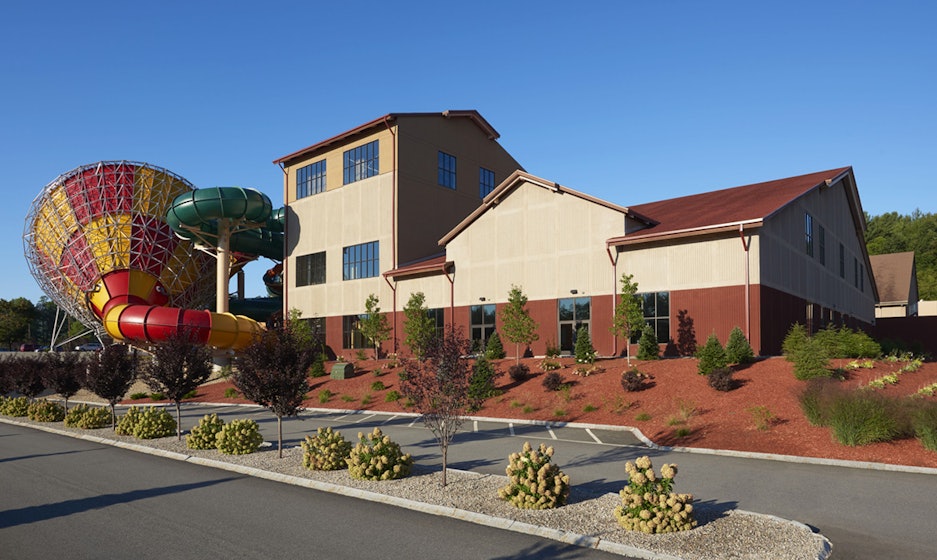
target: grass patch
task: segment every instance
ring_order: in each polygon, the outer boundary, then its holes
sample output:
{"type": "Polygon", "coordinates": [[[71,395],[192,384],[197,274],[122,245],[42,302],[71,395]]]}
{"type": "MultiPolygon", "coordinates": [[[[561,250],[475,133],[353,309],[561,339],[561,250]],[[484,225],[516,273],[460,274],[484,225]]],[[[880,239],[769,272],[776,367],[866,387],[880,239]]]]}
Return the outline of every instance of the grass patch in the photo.
{"type": "Polygon", "coordinates": [[[537,409],[530,405],[525,405],[522,410],[523,413],[528,414],[533,412],[537,409]]]}
{"type": "Polygon", "coordinates": [[[240,397],[240,393],[234,388],[230,387],[225,389],[224,396],[226,398],[236,398],[240,397]]]}
{"type": "Polygon", "coordinates": [[[362,405],[370,405],[373,399],[372,395],[369,393],[362,397],[361,402],[362,405]]]}
{"type": "Polygon", "coordinates": [[[587,413],[595,411],[599,409],[595,406],[591,404],[584,405],[583,412],[587,413]]]}
{"type": "Polygon", "coordinates": [[[859,446],[894,439],[900,432],[898,423],[889,404],[886,399],[867,391],[854,391],[834,400],[829,411],[829,422],[834,436],[841,444],[849,446],[859,446]]]}
{"type": "Polygon", "coordinates": [[[761,431],[765,431],[769,430],[775,418],[773,414],[767,406],[761,405],[757,405],[748,408],[747,410],[751,415],[756,428],[761,431]]]}
{"type": "Polygon", "coordinates": [[[354,396],[348,395],[341,395],[341,400],[345,402],[351,402],[356,400],[354,396]]]}
{"type": "Polygon", "coordinates": [[[641,412],[635,416],[635,420],[638,421],[647,421],[651,420],[652,416],[649,413],[645,412],[641,412]]]}
{"type": "Polygon", "coordinates": [[[165,395],[163,393],[155,392],[151,394],[150,395],[151,400],[156,401],[164,400],[165,399],[165,395]]]}
{"type": "Polygon", "coordinates": [[[385,389],[387,389],[386,388],[383,382],[379,381],[375,381],[370,386],[372,391],[381,391],[385,389]]]}
{"type": "Polygon", "coordinates": [[[511,401],[510,406],[513,408],[519,408],[525,405],[516,399],[511,401]]]}
{"type": "Polygon", "coordinates": [[[553,411],[553,415],[557,417],[562,417],[566,415],[567,413],[565,409],[556,409],[553,411]]]}
{"type": "Polygon", "coordinates": [[[333,394],[329,389],[323,389],[318,393],[318,397],[319,403],[324,404],[328,402],[332,398],[333,394]]]}
{"type": "Polygon", "coordinates": [[[399,400],[403,396],[396,390],[391,390],[385,395],[384,402],[395,402],[399,400]]]}
{"type": "Polygon", "coordinates": [[[688,427],[680,427],[674,431],[674,436],[678,438],[683,438],[688,436],[692,434],[692,429],[688,427]]]}
{"type": "Polygon", "coordinates": [[[134,393],[133,393],[129,396],[130,400],[139,400],[147,398],[149,396],[147,393],[143,392],[136,392],[134,393]]]}

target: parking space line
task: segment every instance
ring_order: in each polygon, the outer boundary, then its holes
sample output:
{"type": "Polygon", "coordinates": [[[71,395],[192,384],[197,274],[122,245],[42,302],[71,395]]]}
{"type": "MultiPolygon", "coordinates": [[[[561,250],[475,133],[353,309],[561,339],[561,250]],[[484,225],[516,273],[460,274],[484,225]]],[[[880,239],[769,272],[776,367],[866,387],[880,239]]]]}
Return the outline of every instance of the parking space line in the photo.
{"type": "Polygon", "coordinates": [[[376,417],[375,413],[370,415],[365,416],[359,420],[358,420],[354,423],[359,423],[364,422],[364,421],[374,417],[375,415],[376,417]]]}
{"type": "Polygon", "coordinates": [[[585,432],[591,436],[595,441],[595,442],[600,444],[604,443],[588,428],[585,428],[585,432]]]}
{"type": "Polygon", "coordinates": [[[381,424],[386,424],[389,422],[390,422],[398,417],[398,415],[394,415],[392,416],[391,416],[386,420],[381,424]]]}
{"type": "Polygon", "coordinates": [[[547,430],[553,440],[557,440],[558,439],[554,431],[549,427],[547,427],[547,430]]]}
{"type": "Polygon", "coordinates": [[[412,427],[422,418],[418,416],[414,418],[414,420],[410,422],[407,426],[408,427],[412,427]]]}
{"type": "Polygon", "coordinates": [[[513,423],[511,423],[509,422],[508,424],[510,436],[513,437],[515,437],[515,432],[513,423]]]}

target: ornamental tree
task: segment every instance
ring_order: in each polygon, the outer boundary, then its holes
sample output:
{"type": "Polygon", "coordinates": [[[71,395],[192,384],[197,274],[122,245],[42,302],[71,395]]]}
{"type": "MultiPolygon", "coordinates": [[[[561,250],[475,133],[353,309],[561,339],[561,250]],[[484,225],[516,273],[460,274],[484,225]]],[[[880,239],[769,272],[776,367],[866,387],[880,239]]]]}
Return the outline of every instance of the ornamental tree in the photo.
{"type": "Polygon", "coordinates": [[[243,350],[236,358],[237,368],[232,377],[233,385],[248,399],[267,408],[276,415],[278,435],[278,456],[282,459],[282,418],[295,416],[303,410],[302,404],[310,388],[307,377],[307,372],[314,358],[313,349],[300,343],[297,337],[291,332],[288,323],[283,328],[265,331],[259,339],[243,350]]]}
{"type": "Polygon", "coordinates": [[[85,364],[79,359],[78,354],[70,352],[46,352],[43,357],[45,368],[43,379],[47,387],[51,389],[64,398],[65,404],[64,408],[67,414],[68,408],[68,400],[81,389],[81,384],[85,371],[85,364]]]}
{"type": "Polygon", "coordinates": [[[401,393],[412,401],[414,407],[422,416],[424,423],[436,439],[442,453],[442,486],[447,485],[447,453],[450,442],[461,426],[468,411],[477,409],[482,400],[477,393],[470,390],[472,372],[467,360],[462,358],[469,345],[460,329],[446,329],[443,335],[433,339],[429,345],[423,360],[407,360],[404,365],[406,376],[400,384],[401,393]]]}
{"type": "Polygon", "coordinates": [[[212,371],[212,351],[208,346],[198,343],[194,332],[188,329],[180,329],[169,337],[157,343],[151,351],[153,359],[145,364],[141,372],[141,378],[152,391],[163,393],[175,405],[177,438],[181,441],[181,402],[185,395],[195,390],[210,378],[212,371]]]}
{"type": "Polygon", "coordinates": [[[639,285],[632,281],[633,275],[623,274],[621,278],[621,294],[619,300],[616,304],[610,330],[614,335],[624,337],[626,346],[627,362],[630,366],[630,340],[645,324],[642,301],[636,294],[639,285]]]}
{"type": "Polygon", "coordinates": [[[135,362],[126,345],[120,344],[112,344],[95,353],[88,364],[87,373],[84,384],[87,389],[108,402],[111,410],[112,429],[116,428],[116,417],[115,406],[125,395],[136,379],[135,362]]]}
{"type": "Polygon", "coordinates": [[[358,329],[367,340],[374,346],[375,352],[374,358],[378,360],[380,346],[384,341],[388,340],[391,329],[387,322],[387,316],[380,313],[379,298],[372,293],[367,298],[365,304],[366,311],[364,317],[360,318],[358,324],[358,329]]]}
{"type": "Polygon", "coordinates": [[[404,323],[405,343],[416,358],[422,359],[431,341],[436,335],[436,326],[434,322],[428,315],[428,310],[425,306],[425,295],[421,292],[411,293],[409,300],[403,310],[404,316],[404,323]]]}
{"type": "Polygon", "coordinates": [[[503,324],[502,331],[504,337],[509,341],[515,344],[515,365],[519,365],[520,351],[520,344],[528,345],[540,338],[537,332],[538,324],[530,316],[526,306],[528,299],[519,286],[512,286],[508,298],[507,304],[500,309],[500,317],[503,324]]]}

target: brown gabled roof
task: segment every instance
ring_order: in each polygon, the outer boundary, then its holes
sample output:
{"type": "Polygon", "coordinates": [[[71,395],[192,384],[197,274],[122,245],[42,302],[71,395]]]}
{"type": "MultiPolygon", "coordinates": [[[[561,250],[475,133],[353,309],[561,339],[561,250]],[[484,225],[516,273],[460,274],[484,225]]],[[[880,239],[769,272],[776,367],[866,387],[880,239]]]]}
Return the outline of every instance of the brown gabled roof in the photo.
{"type": "Polygon", "coordinates": [[[322,149],[373,129],[387,126],[399,117],[418,116],[440,116],[446,118],[468,118],[486,134],[491,141],[500,138],[499,134],[477,110],[448,110],[441,113],[426,112],[422,113],[390,113],[315,144],[273,160],[273,164],[280,164],[302,158],[322,149]]]}
{"type": "Polygon", "coordinates": [[[439,245],[444,246],[483,214],[496,205],[523,183],[530,183],[558,193],[568,194],[590,202],[619,212],[636,220],[649,224],[657,223],[652,220],[628,208],[617,205],[577,191],[548,180],[538,177],[521,170],[516,170],[488,194],[484,198],[481,205],[440,240],[439,245]]]}
{"type": "Polygon", "coordinates": [[[853,172],[850,166],[836,169],[772,181],[742,186],[632,206],[632,211],[651,218],[658,223],[647,228],[607,240],[608,246],[618,246],[672,238],[700,235],[742,228],[760,227],[763,220],[803,195],[820,186],[832,184],[845,174],[853,172]]]}
{"type": "Polygon", "coordinates": [[[915,267],[914,252],[904,252],[869,256],[872,271],[879,294],[879,303],[885,304],[908,303],[911,296],[911,289],[915,267]]]}

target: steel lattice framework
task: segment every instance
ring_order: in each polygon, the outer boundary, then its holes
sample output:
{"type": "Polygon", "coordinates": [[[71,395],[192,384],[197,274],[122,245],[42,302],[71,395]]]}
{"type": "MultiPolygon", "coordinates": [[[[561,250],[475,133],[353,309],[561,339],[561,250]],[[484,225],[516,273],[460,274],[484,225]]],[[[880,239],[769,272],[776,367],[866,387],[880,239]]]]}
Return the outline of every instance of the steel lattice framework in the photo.
{"type": "Polygon", "coordinates": [[[26,220],[23,238],[26,259],[33,276],[50,299],[101,337],[106,331],[90,305],[93,295],[104,288],[102,278],[122,270],[131,283],[140,278],[153,284],[153,288],[168,299],[167,305],[183,308],[203,308],[212,301],[214,294],[215,265],[212,257],[196,249],[193,243],[177,237],[165,222],[166,213],[175,197],[195,188],[189,181],[167,170],[145,163],[126,161],[105,161],[76,168],[59,176],[47,185],[31,204],[26,220]]]}

